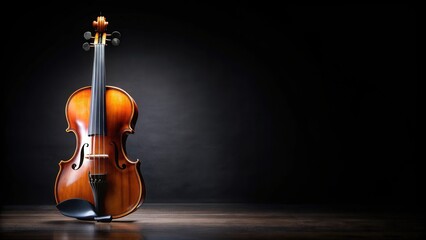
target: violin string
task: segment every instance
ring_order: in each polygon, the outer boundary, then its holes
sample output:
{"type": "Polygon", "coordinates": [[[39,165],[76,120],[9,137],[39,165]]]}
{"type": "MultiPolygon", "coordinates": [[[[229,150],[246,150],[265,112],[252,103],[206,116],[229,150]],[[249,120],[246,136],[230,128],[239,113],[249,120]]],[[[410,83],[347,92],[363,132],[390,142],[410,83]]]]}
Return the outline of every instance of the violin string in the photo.
{"type": "MultiPolygon", "coordinates": [[[[102,153],[106,155],[105,148],[106,128],[105,123],[105,119],[106,115],[105,111],[106,107],[106,84],[105,86],[106,79],[105,60],[105,44],[103,44],[102,47],[102,68],[103,66],[102,73],[103,74],[102,81],[103,81],[102,88],[102,95],[104,102],[104,104],[102,110],[102,126],[104,127],[102,130],[103,134],[102,149],[102,153]]],[[[103,164],[103,173],[106,173],[106,160],[104,157],[103,164]]]]}
{"type": "MultiPolygon", "coordinates": [[[[105,73],[105,46],[103,43],[101,46],[101,70],[100,68],[101,74],[101,78],[99,82],[100,86],[99,90],[101,91],[102,104],[100,112],[101,116],[99,118],[99,122],[103,124],[99,124],[102,128],[99,132],[102,139],[101,145],[98,147],[102,148],[101,154],[104,154],[105,148],[104,149],[105,137],[105,128],[104,124],[105,112],[104,113],[105,107],[105,93],[104,89],[105,73]]],[[[101,158],[103,159],[100,159],[101,163],[100,170],[103,174],[104,172],[104,166],[105,158],[101,158]]]]}
{"type": "MultiPolygon", "coordinates": [[[[103,45],[99,44],[99,49],[98,58],[99,56],[98,62],[99,66],[98,67],[98,79],[97,83],[98,99],[98,109],[97,114],[99,115],[98,118],[98,123],[100,124],[97,124],[98,128],[97,134],[98,132],[98,137],[97,150],[98,148],[97,154],[102,154],[101,153],[100,151],[101,133],[101,117],[100,115],[102,110],[101,109],[101,97],[100,90],[101,92],[100,86],[101,78],[101,74],[102,62],[101,64],[102,58],[101,54],[102,50],[102,46],[103,45]]],[[[100,155],[98,155],[97,159],[98,163],[98,174],[100,174],[100,166],[101,162],[100,155]]]]}
{"type": "MultiPolygon", "coordinates": [[[[94,97],[93,101],[98,102],[98,89],[96,85],[97,85],[98,79],[99,58],[98,56],[99,54],[99,48],[97,43],[95,46],[96,67],[95,71],[96,71],[95,77],[94,91],[94,97]]],[[[98,116],[97,112],[97,108],[94,108],[95,111],[93,123],[94,123],[95,127],[93,135],[94,141],[93,154],[95,154],[94,157],[93,162],[94,160],[94,171],[96,175],[97,167],[96,147],[97,145],[97,133],[96,124],[98,116]]]]}
{"type": "Polygon", "coordinates": [[[97,146],[98,150],[97,153],[99,154],[98,157],[98,165],[97,163],[98,169],[98,174],[101,174],[101,155],[100,157],[101,151],[100,152],[102,138],[101,125],[101,113],[102,109],[101,88],[100,89],[102,77],[101,75],[102,67],[102,45],[100,42],[99,47],[98,60],[99,65],[98,70],[98,80],[97,85],[98,85],[97,89],[98,93],[98,103],[100,104],[98,107],[99,111],[98,112],[98,120],[99,124],[97,124],[98,126],[98,141],[97,146]]]}
{"type": "Polygon", "coordinates": [[[101,152],[99,152],[100,132],[100,124],[99,107],[100,102],[99,98],[100,96],[99,89],[99,85],[100,73],[99,75],[101,65],[100,60],[100,54],[101,48],[100,50],[100,45],[98,42],[97,47],[97,67],[96,96],[97,105],[96,118],[96,122],[99,124],[95,124],[96,126],[96,145],[95,147],[97,151],[96,150],[95,164],[97,170],[96,171],[98,175],[101,172],[99,171],[100,165],[100,159],[98,154],[101,152]]]}
{"type": "Polygon", "coordinates": [[[101,174],[101,159],[100,154],[102,154],[100,150],[101,146],[102,137],[101,126],[102,103],[101,95],[101,91],[102,71],[102,40],[101,35],[100,33],[99,53],[99,59],[98,78],[97,86],[98,92],[98,104],[99,102],[98,111],[98,128],[98,143],[97,147],[98,149],[97,153],[99,154],[98,157],[98,174],[101,174]]]}
{"type": "MultiPolygon", "coordinates": [[[[99,55],[100,52],[99,41],[97,46],[98,50],[97,57],[98,55],[97,64],[97,72],[96,91],[96,96],[97,106],[98,104],[96,111],[96,125],[95,123],[96,129],[96,133],[97,143],[95,147],[96,147],[96,154],[100,154],[99,153],[98,149],[99,149],[98,145],[99,145],[99,124],[99,85],[99,71],[100,65],[99,60],[100,62],[99,55]]],[[[98,155],[96,155],[95,160],[97,164],[98,162],[99,164],[99,160],[98,155]]],[[[96,165],[97,167],[97,173],[99,173],[99,166],[98,164],[96,165]]]]}

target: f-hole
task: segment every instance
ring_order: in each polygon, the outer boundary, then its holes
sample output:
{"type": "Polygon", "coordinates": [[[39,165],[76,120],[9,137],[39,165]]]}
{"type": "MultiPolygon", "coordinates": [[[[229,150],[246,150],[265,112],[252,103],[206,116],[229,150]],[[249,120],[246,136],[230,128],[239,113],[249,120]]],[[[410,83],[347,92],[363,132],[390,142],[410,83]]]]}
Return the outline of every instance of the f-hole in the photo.
{"type": "Polygon", "coordinates": [[[116,144],[114,143],[116,142],[112,142],[110,143],[114,146],[115,154],[115,161],[117,168],[120,168],[118,169],[124,170],[126,167],[125,163],[124,165],[123,163],[120,167],[118,160],[119,162],[118,155],[119,155],[118,152],[118,148],[116,144]]]}
{"type": "Polygon", "coordinates": [[[72,168],[73,170],[77,170],[82,166],[84,159],[84,148],[90,146],[88,145],[90,144],[86,143],[81,147],[80,154],[80,159],[78,167],[75,163],[73,165],[72,163],[72,168]]]}

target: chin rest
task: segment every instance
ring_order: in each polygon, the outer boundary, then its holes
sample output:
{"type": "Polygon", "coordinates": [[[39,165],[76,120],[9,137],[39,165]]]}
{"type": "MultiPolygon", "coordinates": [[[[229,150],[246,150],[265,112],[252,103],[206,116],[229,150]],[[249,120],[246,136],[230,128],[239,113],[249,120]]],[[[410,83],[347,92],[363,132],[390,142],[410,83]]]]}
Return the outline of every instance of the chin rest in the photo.
{"type": "Polygon", "coordinates": [[[111,222],[112,220],[112,216],[110,215],[99,216],[96,212],[95,207],[89,202],[85,200],[81,199],[70,199],[62,202],[56,205],[57,209],[64,215],[68,217],[71,217],[76,218],[80,220],[94,220],[100,222],[111,222]]]}

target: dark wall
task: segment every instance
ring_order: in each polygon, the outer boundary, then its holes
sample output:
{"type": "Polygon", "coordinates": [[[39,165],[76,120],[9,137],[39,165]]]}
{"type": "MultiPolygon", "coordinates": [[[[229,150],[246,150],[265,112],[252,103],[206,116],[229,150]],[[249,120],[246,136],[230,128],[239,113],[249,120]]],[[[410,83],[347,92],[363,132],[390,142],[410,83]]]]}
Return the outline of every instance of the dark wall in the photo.
{"type": "Polygon", "coordinates": [[[417,156],[419,135],[417,122],[420,70],[416,57],[418,50],[416,39],[417,17],[416,6],[402,5],[257,5],[240,2],[228,4],[189,4],[156,6],[144,3],[134,6],[118,3],[111,5],[86,4],[62,7],[38,5],[7,9],[16,17],[3,20],[4,67],[2,104],[4,124],[2,134],[6,149],[2,162],[2,204],[54,204],[53,189],[59,161],[71,158],[75,147],[75,136],[65,132],[67,126],[64,110],[67,99],[76,89],[90,84],[93,52],[82,51],[83,33],[92,29],[91,23],[101,11],[110,23],[108,30],[122,32],[121,46],[106,48],[107,84],[123,88],[135,99],[140,111],[134,135],[129,136],[127,146],[129,159],[142,159],[141,170],[146,183],[148,202],[260,202],[307,203],[420,203],[421,173],[417,156]]]}

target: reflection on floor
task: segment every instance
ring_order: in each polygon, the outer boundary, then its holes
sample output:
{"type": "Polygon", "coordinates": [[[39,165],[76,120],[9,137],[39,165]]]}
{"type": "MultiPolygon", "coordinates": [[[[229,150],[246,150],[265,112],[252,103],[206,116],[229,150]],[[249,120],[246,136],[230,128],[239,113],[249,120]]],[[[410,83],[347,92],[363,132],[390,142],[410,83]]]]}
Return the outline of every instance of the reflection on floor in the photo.
{"type": "Polygon", "coordinates": [[[110,223],[77,220],[61,215],[54,206],[6,206],[2,208],[0,221],[1,225],[1,239],[148,239],[152,240],[195,239],[326,239],[425,239],[424,218],[424,212],[403,210],[399,207],[326,206],[235,204],[161,204],[145,203],[139,210],[123,218],[117,219],[110,223]]]}

